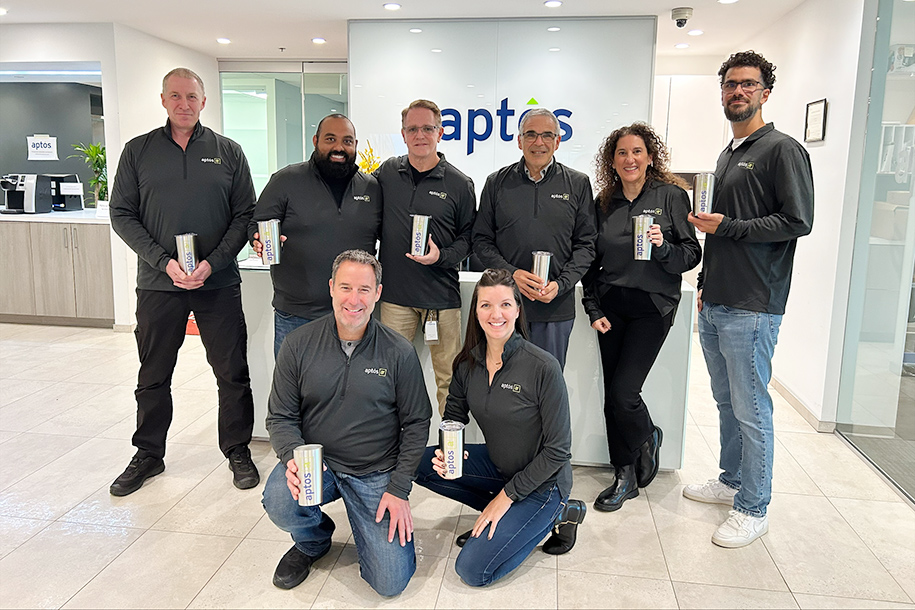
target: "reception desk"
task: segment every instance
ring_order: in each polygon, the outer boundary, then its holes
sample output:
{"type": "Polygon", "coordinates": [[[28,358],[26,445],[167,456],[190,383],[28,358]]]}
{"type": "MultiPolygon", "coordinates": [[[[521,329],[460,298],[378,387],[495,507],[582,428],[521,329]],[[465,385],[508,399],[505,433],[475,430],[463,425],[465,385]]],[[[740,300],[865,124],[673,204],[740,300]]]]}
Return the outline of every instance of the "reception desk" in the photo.
{"type": "MultiPolygon", "coordinates": [[[[688,392],[692,331],[695,320],[696,290],[685,282],[682,286],[682,297],[673,327],[645,383],[643,396],[651,411],[653,421],[664,430],[664,440],[660,454],[660,467],[666,470],[679,469],[682,464],[688,392]]],[[[564,376],[568,387],[572,426],[572,460],[575,465],[607,465],[609,461],[603,412],[602,376],[596,336],[580,303],[582,287],[577,285],[577,314],[570,341],[570,347],[564,376]]],[[[242,295],[249,336],[248,354],[255,405],[255,437],[267,438],[265,422],[273,368],[273,332],[272,285],[267,267],[242,265],[242,295]]],[[[425,380],[434,412],[429,438],[429,444],[437,443],[437,429],[440,419],[435,408],[435,386],[430,354],[420,335],[414,342],[424,371],[425,380]]],[[[472,289],[481,274],[473,272],[461,272],[461,285],[463,308],[463,321],[466,326],[472,289]]],[[[472,421],[466,433],[466,442],[482,442],[482,435],[472,421]]]]}

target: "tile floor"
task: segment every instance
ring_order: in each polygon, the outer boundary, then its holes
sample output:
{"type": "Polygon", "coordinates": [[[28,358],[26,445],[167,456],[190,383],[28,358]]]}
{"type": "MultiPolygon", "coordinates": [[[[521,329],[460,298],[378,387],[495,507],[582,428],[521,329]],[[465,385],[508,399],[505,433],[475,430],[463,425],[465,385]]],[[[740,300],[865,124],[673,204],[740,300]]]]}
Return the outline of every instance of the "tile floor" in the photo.
{"type": "MultiPolygon", "coordinates": [[[[262,512],[259,490],[237,491],[215,442],[216,389],[199,340],[190,336],[182,349],[174,381],[175,419],[171,429],[167,471],[127,498],[111,498],[107,487],[134,454],[129,441],[134,425],[133,387],[137,364],[133,336],[104,330],[0,324],[0,607],[133,608],[352,607],[541,608],[915,608],[915,512],[835,435],[818,434],[776,394],[776,458],[770,534],[748,547],[734,550],[717,549],[708,538],[726,515],[726,507],[690,502],[681,496],[683,485],[716,475],[717,419],[699,349],[694,353],[685,464],[681,471],[662,473],[650,487],[615,514],[589,513],[573,552],[557,558],[536,551],[515,574],[482,591],[464,586],[455,575],[453,538],[473,521],[473,512],[416,487],[412,497],[417,543],[418,572],[404,594],[382,600],[359,577],[355,550],[340,502],[328,508],[339,526],[333,549],[300,587],[284,592],[271,586],[272,570],[289,545],[288,537],[273,526],[262,512]]],[[[574,495],[590,502],[609,481],[600,469],[576,467],[574,495]]],[[[266,442],[256,442],[251,449],[263,474],[276,462],[266,442]]]]}

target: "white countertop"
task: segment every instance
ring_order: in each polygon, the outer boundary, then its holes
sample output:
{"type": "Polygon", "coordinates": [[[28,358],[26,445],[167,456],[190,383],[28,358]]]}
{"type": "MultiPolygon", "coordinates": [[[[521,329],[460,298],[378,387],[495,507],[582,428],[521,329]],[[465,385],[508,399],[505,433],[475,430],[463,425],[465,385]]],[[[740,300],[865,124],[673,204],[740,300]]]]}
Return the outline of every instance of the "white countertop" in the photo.
{"type": "Polygon", "coordinates": [[[110,224],[109,218],[96,218],[96,208],[92,208],[75,211],[57,212],[53,212],[34,214],[21,213],[17,214],[0,213],[0,221],[63,223],[98,224],[110,224]]]}

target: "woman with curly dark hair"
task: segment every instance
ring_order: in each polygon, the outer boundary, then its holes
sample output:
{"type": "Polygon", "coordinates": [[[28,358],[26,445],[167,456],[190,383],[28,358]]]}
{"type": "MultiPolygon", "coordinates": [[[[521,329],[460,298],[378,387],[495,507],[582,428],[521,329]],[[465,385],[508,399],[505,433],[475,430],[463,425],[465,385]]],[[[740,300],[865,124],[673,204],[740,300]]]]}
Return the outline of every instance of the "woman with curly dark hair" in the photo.
{"type": "Polygon", "coordinates": [[[614,131],[603,143],[596,158],[598,194],[595,205],[598,229],[595,261],[583,279],[584,291],[583,304],[598,335],[604,383],[604,407],[611,467],[615,469],[615,482],[598,495],[593,507],[603,511],[617,511],[626,500],[638,496],[640,487],[646,487],[657,474],[662,432],[652,421],[648,408],[641,396],[641,389],[671,327],[680,297],[681,274],[699,264],[701,250],[694,230],[687,220],[691,206],[682,181],[667,169],[668,151],[658,135],[645,123],[638,122],[614,131]],[[651,249],[650,260],[633,260],[633,218],[644,213],[655,218],[649,230],[651,249]]]}

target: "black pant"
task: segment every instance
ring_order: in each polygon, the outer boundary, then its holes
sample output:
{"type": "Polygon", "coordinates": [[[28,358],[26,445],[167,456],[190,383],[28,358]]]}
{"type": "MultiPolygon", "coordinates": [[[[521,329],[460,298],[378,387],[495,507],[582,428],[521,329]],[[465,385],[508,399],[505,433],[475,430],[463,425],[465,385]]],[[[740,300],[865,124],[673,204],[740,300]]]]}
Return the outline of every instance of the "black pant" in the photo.
{"type": "Polygon", "coordinates": [[[140,365],[136,395],[138,409],[137,428],[132,440],[139,457],[164,457],[167,433],[172,419],[173,407],[170,386],[180,347],[184,340],[189,313],[193,310],[209,363],[217,379],[219,408],[218,415],[219,447],[225,456],[234,448],[248,445],[253,431],[254,411],[246,354],[247,332],[242,308],[240,286],[236,285],[220,289],[171,292],[138,289],[136,340],[138,345],[140,365]]]}
{"type": "Polygon", "coordinates": [[[598,336],[604,383],[604,413],[606,422],[609,452],[612,464],[619,467],[635,463],[639,449],[652,433],[654,428],[647,406],[640,396],[642,387],[671,327],[676,309],[662,317],[648,293],[637,289],[613,286],[601,299],[600,305],[611,326],[611,330],[598,336]]]}

